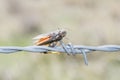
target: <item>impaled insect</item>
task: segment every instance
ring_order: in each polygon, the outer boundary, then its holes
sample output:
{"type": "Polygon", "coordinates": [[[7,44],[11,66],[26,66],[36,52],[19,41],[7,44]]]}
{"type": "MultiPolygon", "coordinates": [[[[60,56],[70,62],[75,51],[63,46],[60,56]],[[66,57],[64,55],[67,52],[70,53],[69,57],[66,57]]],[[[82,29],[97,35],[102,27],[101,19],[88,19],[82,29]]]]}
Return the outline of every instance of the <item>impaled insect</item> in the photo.
{"type": "MultiPolygon", "coordinates": [[[[62,29],[63,30],[58,30],[45,34],[41,34],[33,38],[35,41],[36,42],[34,42],[36,46],[47,45],[50,47],[55,47],[59,41],[60,43],[61,41],[61,44],[66,53],[69,55],[71,53],[69,51],[61,40],[64,38],[62,37],[65,37],[67,33],[66,31],[62,29]]],[[[86,52],[85,54],[84,50],[81,50],[82,55],[83,54],[86,66],[87,65],[88,65],[87,57],[86,56],[86,52]]],[[[71,47],[73,46],[69,44],[69,46],[70,46],[73,53],[72,54],[76,53],[75,52],[74,47],[71,47]]],[[[42,52],[46,54],[48,53],[46,52],[42,52]]]]}
{"type": "Polygon", "coordinates": [[[34,44],[38,46],[43,45],[48,45],[50,47],[55,47],[59,41],[63,39],[63,37],[65,37],[67,32],[63,29],[59,30],[58,30],[45,34],[41,34],[33,38],[35,40],[34,44]]]}

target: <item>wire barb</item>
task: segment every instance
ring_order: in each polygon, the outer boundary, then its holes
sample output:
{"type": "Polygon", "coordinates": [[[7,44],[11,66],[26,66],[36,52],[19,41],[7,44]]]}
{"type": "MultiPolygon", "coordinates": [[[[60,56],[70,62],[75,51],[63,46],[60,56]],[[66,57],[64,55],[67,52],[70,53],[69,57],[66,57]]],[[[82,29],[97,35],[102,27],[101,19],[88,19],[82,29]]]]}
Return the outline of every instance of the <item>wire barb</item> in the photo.
{"type": "Polygon", "coordinates": [[[85,64],[88,65],[88,63],[87,56],[84,50],[81,50],[81,52],[83,55],[85,64]]]}
{"type": "Polygon", "coordinates": [[[87,54],[88,53],[95,51],[99,51],[110,52],[120,51],[120,45],[110,45],[96,46],[91,46],[77,45],[73,45],[70,43],[66,45],[62,43],[61,46],[52,47],[42,46],[28,46],[24,47],[14,46],[3,46],[5,47],[1,46],[0,49],[0,53],[2,53],[7,54],[16,52],[20,51],[24,51],[38,53],[42,53],[51,51],[52,52],[56,52],[65,53],[70,55],[71,53],[72,55],[79,54],[83,54],[84,60],[86,65],[88,65],[87,54]]]}

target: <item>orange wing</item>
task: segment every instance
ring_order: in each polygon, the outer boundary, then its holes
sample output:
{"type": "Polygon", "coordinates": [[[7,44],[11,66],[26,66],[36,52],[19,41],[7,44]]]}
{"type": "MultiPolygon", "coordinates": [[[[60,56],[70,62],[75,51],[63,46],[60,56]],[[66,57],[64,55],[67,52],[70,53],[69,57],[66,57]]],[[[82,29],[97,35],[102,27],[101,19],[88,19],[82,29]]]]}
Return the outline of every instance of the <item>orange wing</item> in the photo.
{"type": "Polygon", "coordinates": [[[49,40],[50,38],[50,36],[46,36],[42,38],[41,38],[38,40],[37,41],[35,44],[36,45],[40,45],[45,42],[49,40]]]}

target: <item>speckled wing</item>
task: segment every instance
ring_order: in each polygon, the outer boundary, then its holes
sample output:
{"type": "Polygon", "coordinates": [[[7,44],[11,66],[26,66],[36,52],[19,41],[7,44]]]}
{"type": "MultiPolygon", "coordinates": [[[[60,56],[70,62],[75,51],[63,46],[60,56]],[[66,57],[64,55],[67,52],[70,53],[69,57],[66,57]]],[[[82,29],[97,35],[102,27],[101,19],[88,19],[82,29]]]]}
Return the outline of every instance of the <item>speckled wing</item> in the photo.
{"type": "Polygon", "coordinates": [[[34,41],[35,39],[34,44],[36,45],[40,45],[49,40],[50,38],[51,37],[47,34],[43,34],[39,35],[33,38],[34,41]]]}

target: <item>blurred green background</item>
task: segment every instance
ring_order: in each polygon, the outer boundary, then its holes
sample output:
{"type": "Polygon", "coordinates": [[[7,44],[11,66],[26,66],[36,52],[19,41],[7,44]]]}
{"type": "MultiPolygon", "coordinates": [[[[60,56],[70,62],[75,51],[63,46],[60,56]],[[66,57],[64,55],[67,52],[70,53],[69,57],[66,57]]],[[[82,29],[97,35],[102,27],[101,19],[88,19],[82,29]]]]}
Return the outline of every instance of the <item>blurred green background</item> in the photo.
{"type": "MultiPolygon", "coordinates": [[[[67,42],[71,42],[74,44],[82,45],[95,46],[111,44],[118,45],[120,44],[120,40],[119,36],[120,32],[120,0],[0,0],[0,46],[26,46],[33,45],[32,41],[32,37],[33,37],[39,34],[48,32],[53,31],[59,28],[63,28],[67,30],[67,39],[64,39],[67,44],[67,42]]],[[[120,80],[120,53],[118,52],[109,53],[111,52],[95,52],[88,54],[89,65],[87,67],[84,63],[82,55],[70,56],[63,54],[59,55],[51,54],[46,55],[38,53],[20,52],[16,52],[18,53],[8,54],[0,54],[0,80],[120,80]]]]}

